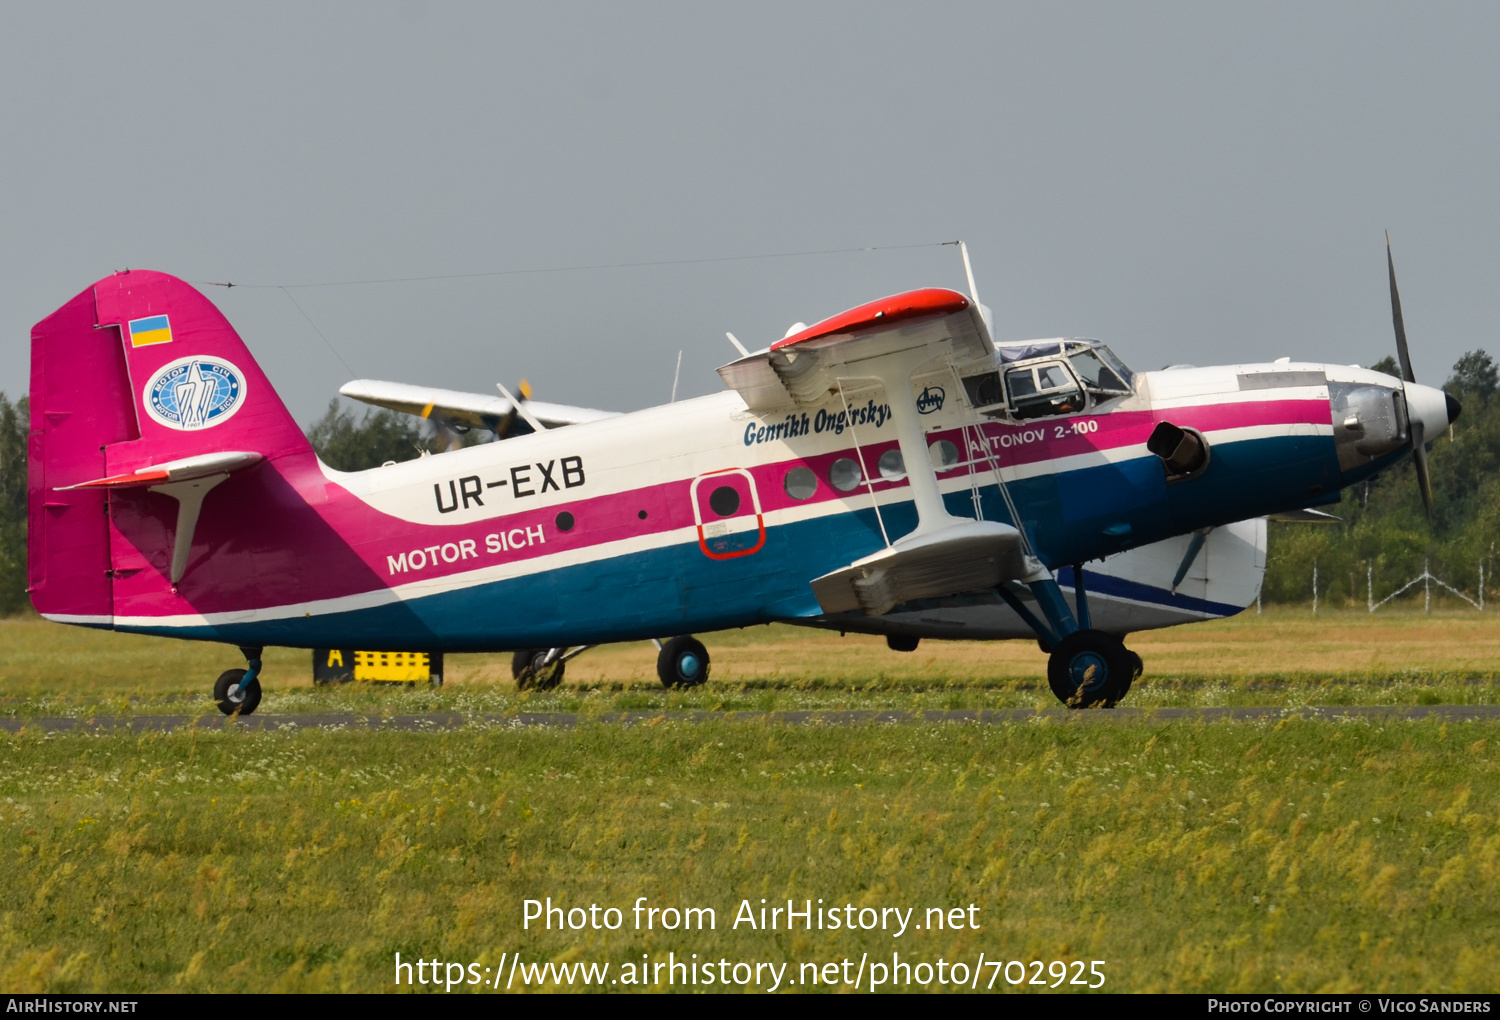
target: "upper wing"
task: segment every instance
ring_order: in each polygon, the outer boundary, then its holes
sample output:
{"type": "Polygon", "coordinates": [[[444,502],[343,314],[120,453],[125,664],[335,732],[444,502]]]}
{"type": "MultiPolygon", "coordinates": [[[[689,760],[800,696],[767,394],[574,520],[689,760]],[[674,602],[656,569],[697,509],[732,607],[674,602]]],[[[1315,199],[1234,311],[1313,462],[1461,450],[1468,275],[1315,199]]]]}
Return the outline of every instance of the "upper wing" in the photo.
{"type": "MultiPolygon", "coordinates": [[[[515,405],[503,396],[470,393],[385,381],[361,379],[346,383],[339,391],[342,395],[370,404],[426,418],[436,417],[444,421],[497,432],[515,413],[515,405]]],[[[549,428],[594,421],[614,416],[619,413],[587,408],[527,400],[523,403],[527,411],[549,428]]]]}
{"type": "Polygon", "coordinates": [[[992,354],[994,346],[980,311],[967,297],[949,289],[928,288],[895,295],[853,308],[776,342],[768,348],[719,368],[718,372],[728,385],[738,391],[752,409],[761,410],[793,404],[819,404],[838,384],[853,363],[920,347],[932,348],[933,358],[945,356],[959,364],[992,354]]]}

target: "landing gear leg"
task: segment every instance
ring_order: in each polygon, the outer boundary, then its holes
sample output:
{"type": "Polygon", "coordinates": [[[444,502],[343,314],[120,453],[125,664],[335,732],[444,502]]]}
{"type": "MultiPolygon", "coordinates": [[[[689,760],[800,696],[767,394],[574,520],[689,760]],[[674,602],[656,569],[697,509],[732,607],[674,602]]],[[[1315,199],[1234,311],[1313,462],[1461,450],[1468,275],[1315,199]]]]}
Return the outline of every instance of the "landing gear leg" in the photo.
{"type": "Polygon", "coordinates": [[[258,646],[242,646],[240,650],[247,660],[248,669],[230,669],[221,674],[214,686],[214,698],[220,711],[226,715],[248,716],[254,712],[261,700],[261,687],[258,679],[262,664],[261,657],[263,649],[258,646]]]}
{"type": "Polygon", "coordinates": [[[1045,620],[1039,619],[1012,588],[1002,587],[998,593],[1037,634],[1044,651],[1049,652],[1048,679],[1053,693],[1069,708],[1113,707],[1127,692],[1142,668],[1139,657],[1127,649],[1118,637],[1090,628],[1091,618],[1081,567],[1073,568],[1077,617],[1071,611],[1055,579],[1048,577],[1027,583],[1045,620]]]}

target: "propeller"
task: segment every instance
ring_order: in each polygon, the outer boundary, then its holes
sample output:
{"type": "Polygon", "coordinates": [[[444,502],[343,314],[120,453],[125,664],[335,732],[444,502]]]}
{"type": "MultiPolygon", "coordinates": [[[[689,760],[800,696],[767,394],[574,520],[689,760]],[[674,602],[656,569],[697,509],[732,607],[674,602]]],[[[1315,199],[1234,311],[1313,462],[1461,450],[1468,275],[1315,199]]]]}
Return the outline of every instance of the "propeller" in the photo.
{"type": "MultiPolygon", "coordinates": [[[[1404,383],[1411,384],[1416,382],[1411,363],[1388,232],[1386,236],[1391,303],[1398,358],[1404,383]]],[[[1408,413],[1409,425],[1413,447],[1413,459],[1428,525],[1432,524],[1433,504],[1429,470],[1425,447],[1425,428],[1421,419],[1408,413]]],[[[1413,402],[1408,395],[1406,402],[1409,410],[1413,402]]]]}
{"type": "Polygon", "coordinates": [[[513,433],[518,421],[525,422],[532,431],[543,431],[544,427],[531,414],[524,405],[532,397],[532,388],[527,380],[521,379],[514,394],[502,384],[497,383],[497,387],[510,404],[510,411],[498,418],[482,417],[479,425],[472,420],[446,414],[433,403],[428,404],[417,414],[426,421],[431,433],[425,439],[436,447],[436,452],[451,452],[463,447],[467,434],[476,428],[486,429],[493,432],[496,440],[504,439],[513,433]]]}
{"type": "MultiPolygon", "coordinates": [[[[434,404],[430,403],[419,413],[431,429],[431,435],[424,440],[435,445],[439,453],[450,452],[462,447],[462,435],[468,431],[468,427],[462,423],[454,422],[435,409],[434,404]]],[[[428,456],[430,452],[425,445],[417,448],[423,456],[428,456]]]]}
{"type": "Polygon", "coordinates": [[[497,440],[505,438],[511,431],[518,416],[530,426],[534,432],[542,432],[546,430],[544,425],[540,422],[523,406],[532,396],[532,389],[528,381],[523,378],[519,383],[515,395],[501,383],[496,382],[496,387],[511,404],[511,411],[497,426],[495,430],[497,440]]]}

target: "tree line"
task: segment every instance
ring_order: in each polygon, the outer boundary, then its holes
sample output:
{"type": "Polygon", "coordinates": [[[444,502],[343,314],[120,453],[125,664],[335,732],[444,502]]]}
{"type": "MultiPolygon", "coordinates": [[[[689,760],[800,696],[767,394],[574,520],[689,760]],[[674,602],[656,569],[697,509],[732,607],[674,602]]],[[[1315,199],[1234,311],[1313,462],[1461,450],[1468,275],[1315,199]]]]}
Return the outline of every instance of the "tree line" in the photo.
{"type": "MultiPolygon", "coordinates": [[[[1434,497],[1434,522],[1427,524],[1410,458],[1368,482],[1345,491],[1341,503],[1321,508],[1342,518],[1337,524],[1271,524],[1264,599],[1269,602],[1307,602],[1311,597],[1312,569],[1317,566],[1321,600],[1364,604],[1371,574],[1377,600],[1429,566],[1435,576],[1477,596],[1481,566],[1490,592],[1500,588],[1493,578],[1496,544],[1500,537],[1500,371],[1485,350],[1464,353],[1444,387],[1463,403],[1463,413],[1448,434],[1432,438],[1429,457],[1434,497]]],[[[341,471],[356,471],[416,457],[453,441],[453,436],[438,435],[415,417],[383,409],[366,409],[360,416],[334,399],[323,416],[306,429],[310,441],[324,462],[341,471]]],[[[0,616],[26,610],[26,473],[28,403],[25,397],[13,403],[0,392],[0,616]]],[[[1399,376],[1389,357],[1371,367],[1399,376]]],[[[478,432],[458,437],[466,445],[479,440],[478,432]]]]}

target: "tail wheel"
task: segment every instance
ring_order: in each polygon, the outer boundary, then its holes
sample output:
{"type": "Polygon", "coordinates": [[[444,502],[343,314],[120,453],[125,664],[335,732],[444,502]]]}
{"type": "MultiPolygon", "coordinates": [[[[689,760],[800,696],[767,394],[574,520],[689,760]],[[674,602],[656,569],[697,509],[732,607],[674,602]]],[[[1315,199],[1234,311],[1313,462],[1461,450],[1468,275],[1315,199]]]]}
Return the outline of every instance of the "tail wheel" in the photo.
{"type": "Polygon", "coordinates": [[[560,657],[549,663],[544,662],[551,649],[522,649],[514,653],[512,663],[512,673],[519,689],[549,690],[559,686],[564,674],[565,663],[560,657]]]}
{"type": "Polygon", "coordinates": [[[1057,698],[1070,708],[1111,707],[1127,692],[1134,677],[1136,660],[1116,636],[1094,630],[1082,630],[1064,638],[1050,656],[1048,663],[1048,683],[1057,698]]]}
{"type": "Polygon", "coordinates": [[[224,715],[234,715],[247,716],[253,713],[260,702],[262,693],[258,679],[253,679],[243,687],[238,687],[247,673],[247,669],[237,668],[224,671],[214,684],[213,695],[219,709],[224,715]]]}
{"type": "Polygon", "coordinates": [[[659,654],[657,667],[660,680],[667,688],[686,688],[699,686],[708,680],[710,668],[710,657],[704,645],[691,636],[681,636],[672,639],[663,646],[659,654]]]}
{"type": "Polygon", "coordinates": [[[916,651],[919,645],[920,638],[914,636],[889,634],[885,637],[887,645],[890,650],[898,652],[911,652],[916,651]]]}

